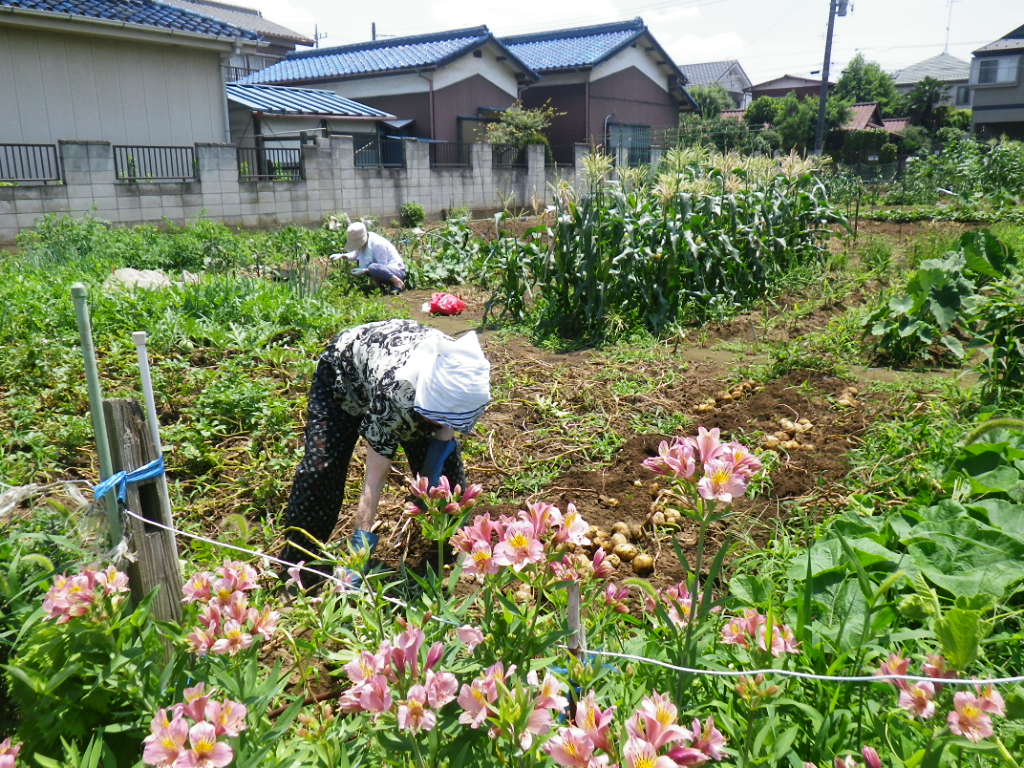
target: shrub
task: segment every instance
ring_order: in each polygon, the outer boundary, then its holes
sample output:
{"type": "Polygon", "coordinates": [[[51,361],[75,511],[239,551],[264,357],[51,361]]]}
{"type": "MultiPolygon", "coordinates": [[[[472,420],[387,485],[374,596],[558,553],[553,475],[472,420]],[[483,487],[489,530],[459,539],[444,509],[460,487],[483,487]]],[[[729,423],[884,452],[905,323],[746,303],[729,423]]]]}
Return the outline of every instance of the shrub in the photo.
{"type": "Polygon", "coordinates": [[[424,208],[421,204],[414,202],[407,202],[401,206],[400,213],[400,222],[403,227],[412,228],[420,226],[423,222],[425,218],[425,212],[424,208]]]}

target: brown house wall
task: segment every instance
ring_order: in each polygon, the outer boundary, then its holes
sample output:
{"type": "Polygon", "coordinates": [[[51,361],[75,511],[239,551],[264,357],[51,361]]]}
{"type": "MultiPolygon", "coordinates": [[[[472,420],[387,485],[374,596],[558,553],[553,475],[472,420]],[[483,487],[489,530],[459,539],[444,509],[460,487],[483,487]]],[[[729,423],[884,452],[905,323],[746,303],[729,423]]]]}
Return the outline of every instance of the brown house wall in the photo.
{"type": "Polygon", "coordinates": [[[586,136],[586,84],[576,84],[549,86],[537,85],[527,88],[522,97],[523,105],[528,108],[537,108],[542,107],[549,102],[559,112],[566,113],[554,118],[548,132],[550,144],[554,147],[564,148],[577,142],[584,141],[586,136]]]}
{"type": "Polygon", "coordinates": [[[652,126],[653,138],[657,142],[659,130],[677,127],[679,117],[679,106],[667,91],[663,90],[647,76],[634,66],[590,83],[590,117],[589,136],[603,145],[605,117],[613,112],[612,122],[641,124],[652,126]]]}
{"type": "Polygon", "coordinates": [[[359,102],[395,115],[399,119],[412,119],[416,122],[412,126],[412,135],[420,137],[430,137],[430,107],[429,94],[425,92],[407,94],[367,97],[358,97],[359,102]]]}
{"type": "Polygon", "coordinates": [[[766,96],[774,98],[782,98],[786,96],[790,93],[794,93],[800,98],[817,98],[820,94],[820,85],[812,85],[799,87],[759,89],[751,92],[752,100],[762,96],[766,96]]]}
{"type": "Polygon", "coordinates": [[[515,101],[515,97],[495,85],[480,75],[470,77],[434,92],[435,126],[434,138],[452,141],[459,140],[458,125],[458,116],[474,117],[478,116],[478,107],[507,107],[515,101]]]}

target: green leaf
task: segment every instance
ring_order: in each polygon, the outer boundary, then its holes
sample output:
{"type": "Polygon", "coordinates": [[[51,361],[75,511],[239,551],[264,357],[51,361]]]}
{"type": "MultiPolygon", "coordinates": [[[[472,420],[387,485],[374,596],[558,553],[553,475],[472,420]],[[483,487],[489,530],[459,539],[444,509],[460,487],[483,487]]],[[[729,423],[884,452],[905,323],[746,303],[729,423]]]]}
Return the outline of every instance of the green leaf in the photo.
{"type": "Polygon", "coordinates": [[[942,336],[940,339],[941,343],[958,359],[963,359],[964,355],[964,349],[962,343],[954,337],[947,334],[942,336]]]}
{"type": "Polygon", "coordinates": [[[988,623],[983,620],[981,612],[954,607],[945,612],[943,616],[935,621],[934,628],[941,645],[943,653],[955,669],[964,670],[977,659],[980,642],[988,633],[988,623]]]}
{"type": "Polygon", "coordinates": [[[729,590],[732,596],[751,606],[761,606],[766,605],[772,592],[770,580],[762,579],[750,574],[740,574],[729,581],[729,590]]]}
{"type": "Polygon", "coordinates": [[[914,300],[911,296],[905,295],[903,296],[895,296],[890,299],[888,305],[891,310],[898,315],[904,315],[910,312],[914,305],[914,300]]]}

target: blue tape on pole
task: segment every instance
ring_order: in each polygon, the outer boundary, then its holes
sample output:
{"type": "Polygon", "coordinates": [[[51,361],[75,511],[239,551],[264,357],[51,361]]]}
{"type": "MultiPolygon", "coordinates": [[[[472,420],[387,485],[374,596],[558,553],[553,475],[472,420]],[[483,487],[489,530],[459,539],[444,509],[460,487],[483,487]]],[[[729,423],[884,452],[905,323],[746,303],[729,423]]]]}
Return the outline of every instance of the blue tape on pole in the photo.
{"type": "Polygon", "coordinates": [[[134,484],[158,477],[165,473],[165,462],[162,455],[150,463],[129,472],[122,471],[116,473],[93,487],[94,496],[97,501],[103,498],[113,489],[117,487],[119,501],[126,502],[128,484],[134,484]]]}

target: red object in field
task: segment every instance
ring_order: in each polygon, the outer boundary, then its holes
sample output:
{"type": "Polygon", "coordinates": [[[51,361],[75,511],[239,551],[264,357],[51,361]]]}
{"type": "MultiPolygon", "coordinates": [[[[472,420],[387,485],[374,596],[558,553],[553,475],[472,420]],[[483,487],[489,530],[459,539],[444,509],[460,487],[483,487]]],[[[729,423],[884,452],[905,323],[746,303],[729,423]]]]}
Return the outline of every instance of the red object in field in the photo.
{"type": "Polygon", "coordinates": [[[444,292],[437,292],[432,295],[429,310],[431,314],[450,315],[456,315],[460,314],[465,310],[467,306],[466,302],[457,296],[444,292]]]}

